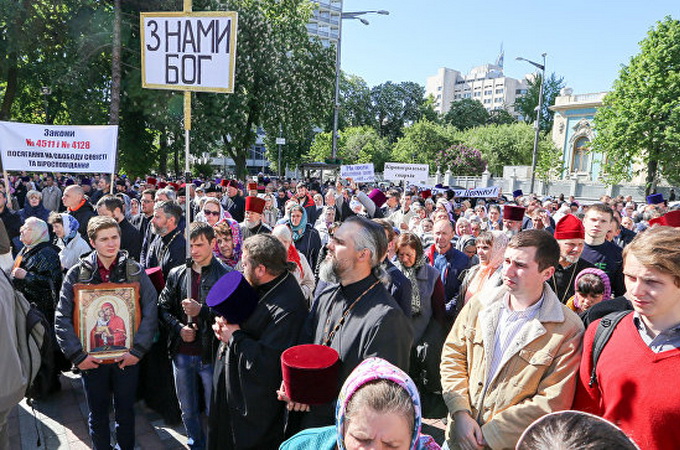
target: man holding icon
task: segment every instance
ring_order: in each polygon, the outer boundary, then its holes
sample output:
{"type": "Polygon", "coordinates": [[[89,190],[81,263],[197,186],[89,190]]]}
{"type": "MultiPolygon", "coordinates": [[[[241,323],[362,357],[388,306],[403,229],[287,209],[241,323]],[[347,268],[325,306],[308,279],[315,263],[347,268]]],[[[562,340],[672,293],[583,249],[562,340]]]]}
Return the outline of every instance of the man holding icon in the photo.
{"type": "Polygon", "coordinates": [[[65,356],[81,371],[89,412],[89,433],[95,450],[111,448],[109,420],[109,411],[112,397],[115,412],[116,440],[119,448],[133,450],[135,443],[135,432],[134,405],[139,373],[138,363],[151,346],[157,329],[157,319],[156,290],[141,266],[120,250],[120,229],[118,223],[112,218],[97,216],[88,221],[87,234],[94,250],[69,270],[63,283],[55,317],[55,330],[58,343],[65,356]],[[74,284],[129,283],[140,283],[138,300],[141,319],[130,348],[123,354],[110,363],[97,358],[86,351],[74,326],[74,284]]]}

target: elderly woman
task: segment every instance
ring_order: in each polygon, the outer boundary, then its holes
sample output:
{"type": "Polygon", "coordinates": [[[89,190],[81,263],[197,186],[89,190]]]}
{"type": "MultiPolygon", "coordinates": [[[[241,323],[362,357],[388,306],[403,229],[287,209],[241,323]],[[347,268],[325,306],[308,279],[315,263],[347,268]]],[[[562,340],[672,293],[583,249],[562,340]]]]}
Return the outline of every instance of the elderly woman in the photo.
{"type": "Polygon", "coordinates": [[[480,234],[476,241],[477,256],[481,262],[467,270],[463,281],[460,288],[459,298],[464,300],[457,303],[458,309],[462,309],[463,305],[468,302],[470,298],[484,289],[490,287],[500,286],[502,282],[501,272],[504,255],[508,242],[508,237],[502,232],[497,230],[495,231],[487,231],[480,234]]]}
{"type": "Polygon", "coordinates": [[[54,244],[60,249],[59,253],[59,257],[63,271],[65,272],[77,263],[82,255],[89,253],[91,249],[88,243],[83,239],[78,231],[79,224],[75,217],[65,213],[58,213],[52,212],[49,217],[49,224],[52,226],[55,236],[54,244]]]}
{"type": "Polygon", "coordinates": [[[241,237],[239,224],[233,219],[226,219],[213,226],[216,236],[216,243],[213,251],[214,255],[224,263],[233,268],[239,263],[241,256],[241,237]]]}
{"type": "Polygon", "coordinates": [[[26,201],[23,208],[18,212],[23,223],[30,217],[35,217],[47,222],[50,212],[50,211],[42,205],[42,194],[36,190],[29,190],[26,196],[26,201]]]}
{"type": "Polygon", "coordinates": [[[307,215],[305,209],[298,204],[293,206],[289,212],[287,223],[292,232],[293,242],[298,252],[305,255],[306,259],[312,267],[316,267],[318,255],[321,248],[321,240],[317,230],[307,223],[307,215]]]}
{"type": "Polygon", "coordinates": [[[321,450],[356,450],[366,448],[386,448],[420,450],[435,450],[441,448],[430,436],[421,434],[422,417],[420,396],[417,388],[412,379],[404,372],[381,358],[373,357],[365,360],[355,368],[346,380],[339,395],[336,410],[336,424],[327,427],[304,430],[282,444],[280,450],[308,449],[321,450]]]}
{"type": "Polygon", "coordinates": [[[272,234],[283,244],[287,251],[288,257],[288,261],[294,263],[296,267],[292,272],[301,288],[304,296],[308,303],[308,306],[311,306],[315,287],[315,282],[314,271],[303,254],[299,253],[293,244],[292,239],[292,234],[290,229],[287,225],[279,224],[273,229],[272,234]]]}
{"type": "MultiPolygon", "coordinates": [[[[62,280],[62,273],[58,249],[49,242],[48,226],[46,222],[34,217],[29,217],[20,230],[20,239],[24,246],[17,256],[11,273],[15,288],[23,294],[29,302],[36,304],[38,308],[45,316],[50,324],[54,324],[54,315],[62,280]]],[[[45,375],[45,383],[38,388],[37,397],[43,396],[60,389],[57,366],[50,367],[43,365],[41,369],[45,375]]]]}

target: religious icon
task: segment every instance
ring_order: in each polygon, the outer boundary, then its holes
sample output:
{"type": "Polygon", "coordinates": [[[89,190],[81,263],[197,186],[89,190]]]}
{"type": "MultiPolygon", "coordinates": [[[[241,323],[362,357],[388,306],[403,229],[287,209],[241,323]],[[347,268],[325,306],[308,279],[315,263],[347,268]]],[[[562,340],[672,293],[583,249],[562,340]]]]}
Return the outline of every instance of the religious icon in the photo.
{"type": "Polygon", "coordinates": [[[141,317],[139,302],[139,283],[124,284],[112,283],[104,283],[96,285],[78,284],[74,285],[75,302],[74,320],[75,330],[83,345],[83,349],[91,355],[105,362],[111,362],[117,357],[126,353],[133,344],[134,335],[138,328],[141,317]]]}

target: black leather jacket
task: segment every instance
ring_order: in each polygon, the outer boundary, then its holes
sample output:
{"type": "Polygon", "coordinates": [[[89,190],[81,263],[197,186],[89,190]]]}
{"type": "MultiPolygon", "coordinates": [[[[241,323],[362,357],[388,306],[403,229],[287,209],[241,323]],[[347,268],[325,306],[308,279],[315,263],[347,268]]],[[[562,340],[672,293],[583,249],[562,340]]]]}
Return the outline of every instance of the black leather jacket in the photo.
{"type": "MultiPolygon", "coordinates": [[[[181,304],[182,300],[187,298],[186,279],[187,268],[184,264],[171,270],[164,288],[159,297],[159,312],[161,323],[168,331],[168,351],[171,358],[176,354],[181,343],[180,331],[187,322],[187,317],[184,313],[181,304]]],[[[216,316],[205,303],[206,298],[211,288],[223,275],[232,270],[213,256],[210,264],[202,269],[198,302],[202,304],[200,315],[193,319],[197,330],[196,339],[201,343],[202,351],[202,359],[204,363],[212,363],[215,357],[218,343],[211,326],[216,316]]]]}
{"type": "Polygon", "coordinates": [[[62,283],[62,270],[57,248],[49,242],[43,242],[24,252],[20,267],[28,272],[24,279],[14,279],[14,285],[16,289],[23,293],[29,302],[35,303],[41,311],[47,315],[50,320],[53,315],[58,300],[57,296],[62,283]]]}

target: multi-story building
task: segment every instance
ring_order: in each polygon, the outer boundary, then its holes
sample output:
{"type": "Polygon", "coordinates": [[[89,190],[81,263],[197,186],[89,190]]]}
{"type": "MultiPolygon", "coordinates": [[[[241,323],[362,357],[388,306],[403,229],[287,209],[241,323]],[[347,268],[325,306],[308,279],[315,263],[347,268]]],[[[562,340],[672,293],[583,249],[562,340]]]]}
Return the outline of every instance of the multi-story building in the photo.
{"type": "Polygon", "coordinates": [[[324,45],[328,47],[332,45],[337,45],[340,29],[340,23],[342,12],[342,0],[312,0],[312,3],[316,5],[312,17],[307,25],[308,33],[312,36],[319,38],[324,45]]]}
{"type": "Polygon", "coordinates": [[[520,80],[504,76],[502,65],[486,64],[472,69],[469,73],[464,75],[459,71],[447,68],[440,68],[437,74],[428,78],[426,84],[426,96],[433,95],[435,102],[434,107],[437,112],[444,114],[449,111],[452,102],[464,99],[473,99],[479,101],[489,111],[496,109],[505,109],[515,116],[521,119],[514,110],[513,106],[517,97],[527,93],[527,78],[520,80]]]}

